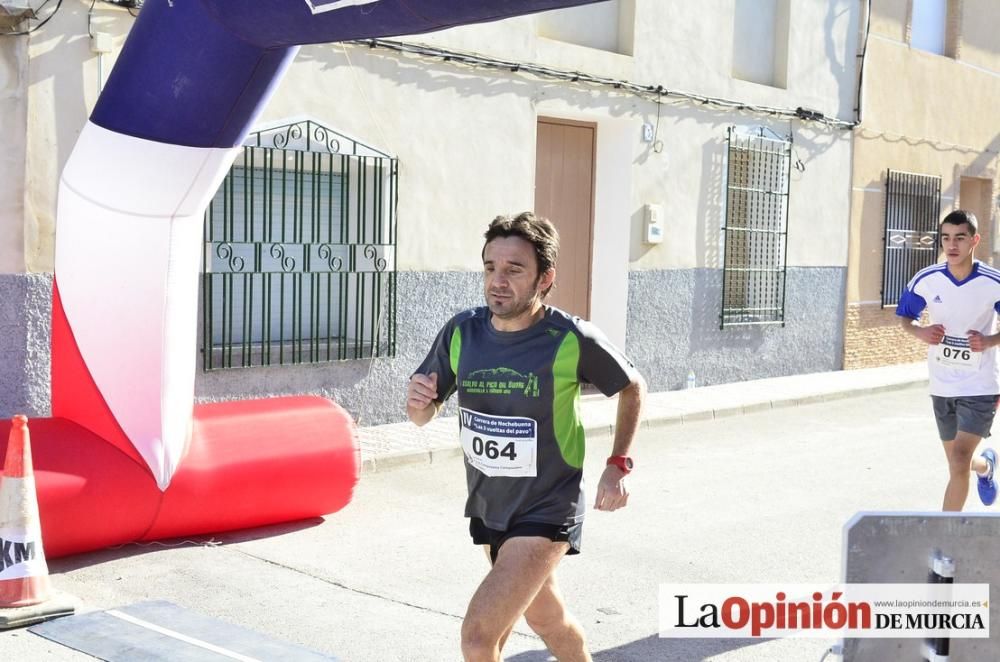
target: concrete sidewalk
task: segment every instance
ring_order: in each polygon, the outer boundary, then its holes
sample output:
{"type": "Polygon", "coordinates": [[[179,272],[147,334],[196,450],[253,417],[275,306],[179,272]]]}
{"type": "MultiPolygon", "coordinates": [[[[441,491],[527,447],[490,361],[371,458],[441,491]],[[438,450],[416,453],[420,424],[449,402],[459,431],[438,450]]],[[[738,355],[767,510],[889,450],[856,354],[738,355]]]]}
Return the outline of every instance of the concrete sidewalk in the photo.
{"type": "MultiPolygon", "coordinates": [[[[732,383],[684,390],[650,393],[644,408],[642,425],[651,428],[722,417],[904,388],[928,383],[926,362],[867,369],[807,374],[732,383]]],[[[460,454],[456,416],[443,416],[420,428],[409,422],[358,428],[363,474],[388,470],[399,466],[433,462],[460,454]]],[[[596,395],[583,397],[581,407],[587,435],[609,435],[614,428],[617,400],[596,395]]]]}

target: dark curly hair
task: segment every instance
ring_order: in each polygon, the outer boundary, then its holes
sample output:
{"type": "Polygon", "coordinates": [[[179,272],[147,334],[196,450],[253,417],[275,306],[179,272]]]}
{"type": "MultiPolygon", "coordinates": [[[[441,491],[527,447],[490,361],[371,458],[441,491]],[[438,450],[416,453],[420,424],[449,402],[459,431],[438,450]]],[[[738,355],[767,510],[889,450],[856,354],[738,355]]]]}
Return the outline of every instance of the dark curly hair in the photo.
{"type": "MultiPolygon", "coordinates": [[[[533,212],[525,211],[516,216],[504,215],[497,216],[491,223],[484,235],[485,239],[483,250],[483,257],[485,257],[485,248],[492,240],[502,237],[519,237],[532,244],[535,254],[539,277],[556,266],[559,248],[559,237],[558,232],[552,223],[547,218],[536,216],[533,212]]],[[[543,298],[551,291],[551,286],[542,292],[543,298]]]]}

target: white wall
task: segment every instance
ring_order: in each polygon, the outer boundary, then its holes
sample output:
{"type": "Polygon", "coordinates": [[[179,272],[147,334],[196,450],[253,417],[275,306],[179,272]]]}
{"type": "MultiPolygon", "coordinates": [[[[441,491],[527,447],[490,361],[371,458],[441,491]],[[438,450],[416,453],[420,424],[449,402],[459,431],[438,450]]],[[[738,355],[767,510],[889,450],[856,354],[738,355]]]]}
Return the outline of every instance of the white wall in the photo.
{"type": "Polygon", "coordinates": [[[25,270],[24,249],[24,195],[26,139],[27,91],[27,40],[23,37],[0,37],[0,125],[3,129],[4,146],[0,151],[0,273],[20,273],[25,270]]]}
{"type": "MultiPolygon", "coordinates": [[[[598,186],[595,267],[613,280],[616,298],[628,269],[665,269],[719,266],[718,229],[722,225],[725,140],[728,125],[764,124],[781,133],[794,132],[796,153],[806,170],[793,172],[789,265],[841,267],[845,264],[851,141],[847,132],[668,99],[659,112],[660,154],[640,140],[642,123],[657,123],[657,104],[615,90],[538,79],[508,72],[483,72],[436,59],[397,55],[385,50],[335,45],[305,46],[261,118],[263,123],[306,115],[400,157],[399,269],[407,270],[478,270],[483,228],[495,214],[529,209],[533,205],[535,128],[539,114],[585,118],[599,125],[599,174],[598,186]],[[664,205],[668,239],[658,247],[640,243],[641,210],[646,202],[664,205]]],[[[408,40],[481,53],[753,103],[794,108],[801,105],[844,119],[852,119],[859,3],[852,0],[798,0],[790,16],[787,90],[732,79],[734,0],[636,0],[634,57],[538,37],[537,15],[412,37],[408,40]]],[[[28,194],[25,225],[28,269],[51,269],[56,185],[59,172],[97,96],[97,64],[86,37],[88,3],[69,1],[31,47],[30,115],[27,146],[28,194]]],[[[111,32],[119,44],[132,21],[124,12],[104,7],[97,13],[100,29],[111,32]]],[[[10,263],[12,234],[4,233],[0,253],[10,263]]],[[[595,297],[594,308],[611,318],[610,308],[595,297]]],[[[127,186],[128,173],[109,173],[127,186]]]]}

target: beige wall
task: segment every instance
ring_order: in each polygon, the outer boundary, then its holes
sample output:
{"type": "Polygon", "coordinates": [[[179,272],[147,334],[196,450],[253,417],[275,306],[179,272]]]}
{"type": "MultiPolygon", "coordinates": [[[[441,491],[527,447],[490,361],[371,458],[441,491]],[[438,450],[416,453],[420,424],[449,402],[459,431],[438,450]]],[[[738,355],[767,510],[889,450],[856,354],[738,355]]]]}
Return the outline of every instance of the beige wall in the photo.
{"type": "Polygon", "coordinates": [[[899,319],[895,314],[894,309],[884,309],[877,305],[849,304],[845,311],[845,345],[843,363],[843,369],[848,370],[919,361],[927,357],[927,346],[901,331],[899,319]]]}
{"type": "MultiPolygon", "coordinates": [[[[470,87],[467,104],[477,89],[492,96],[492,111],[511,115],[516,126],[531,126],[539,108],[549,104],[576,107],[581,114],[563,115],[599,122],[603,119],[633,123],[631,143],[634,159],[630,175],[621,178],[632,191],[626,215],[632,219],[630,256],[633,270],[720,266],[719,242],[724,213],[725,139],[727,126],[767,126],[780,134],[794,133],[796,156],[806,164],[804,172],[793,171],[788,261],[791,266],[845,266],[847,255],[851,147],[850,132],[707,107],[680,100],[668,100],[661,108],[659,121],[663,152],[657,153],[639,139],[642,123],[657,123],[656,104],[633,97],[572,88],[562,84],[523,80],[470,87]],[[667,241],[655,247],[641,243],[642,207],[648,203],[663,205],[667,220],[667,241]],[[520,88],[513,99],[487,91],[520,88]],[[530,97],[527,106],[516,97],[530,97]]],[[[852,120],[859,8],[854,0],[794,2],[791,17],[787,90],[731,78],[734,0],[715,0],[699,3],[637,1],[633,57],[532,37],[537,30],[530,16],[495,24],[469,26],[408,40],[593,73],[637,82],[775,107],[808,107],[845,120],[852,120]]],[[[523,172],[505,174],[502,181],[530,201],[533,182],[533,163],[523,172]]],[[[487,154],[508,153],[516,142],[486,135],[480,143],[488,147],[497,138],[496,148],[483,150],[487,154]]],[[[434,268],[439,261],[433,246],[427,246],[428,261],[414,255],[413,268],[434,268]]],[[[532,135],[521,150],[533,153],[532,135]]]]}
{"type": "Polygon", "coordinates": [[[996,72],[997,68],[997,44],[1000,39],[997,30],[997,19],[983,21],[983,17],[991,15],[995,17],[1000,10],[995,0],[963,0],[963,5],[961,29],[960,52],[961,60],[970,65],[984,68],[996,72]]]}
{"type": "MultiPolygon", "coordinates": [[[[52,271],[54,262],[54,244],[56,197],[60,173],[99,95],[98,58],[90,49],[88,11],[91,3],[84,0],[65,0],[61,8],[43,28],[29,37],[29,63],[28,120],[26,166],[27,173],[24,226],[25,240],[25,259],[28,271],[52,271]]],[[[104,80],[111,68],[133,20],[124,9],[117,9],[105,3],[96,3],[93,30],[111,33],[115,44],[115,52],[104,56],[104,80]]],[[[123,187],[128,185],[128,173],[108,173],[108,177],[121,177],[123,187]]]]}
{"type": "MultiPolygon", "coordinates": [[[[306,46],[279,87],[260,122],[307,116],[400,157],[400,269],[475,270],[483,225],[496,212],[530,208],[533,200],[535,120],[545,112],[590,121],[625,143],[611,150],[628,169],[608,175],[602,186],[617,189],[607,200],[600,233],[627,238],[627,259],[638,270],[719,265],[717,246],[722,223],[725,138],[728,125],[766,125],[781,133],[794,132],[796,154],[806,169],[793,172],[789,244],[789,265],[845,265],[851,144],[848,132],[669,100],[660,109],[661,154],[640,139],[642,123],[656,123],[656,103],[612,91],[503,73],[484,73],[432,59],[399,56],[384,50],[338,45],[306,46]],[[640,242],[642,207],[647,203],[663,204],[668,215],[668,240],[658,247],[640,242]]],[[[529,16],[413,37],[409,41],[474,52],[772,106],[805,106],[848,121],[852,117],[859,9],[856,0],[805,0],[792,3],[787,90],[732,79],[733,0],[684,1],[636,0],[633,57],[538,37],[538,17],[529,16]]],[[[27,269],[51,271],[58,175],[98,95],[98,58],[89,51],[87,1],[67,0],[55,18],[31,40],[26,206],[24,224],[27,269]]],[[[132,20],[124,11],[98,3],[94,28],[114,35],[117,51],[132,20]]],[[[127,186],[129,173],[107,173],[127,186]]],[[[105,55],[104,78],[115,59],[105,55]]]]}
{"type": "MultiPolygon", "coordinates": [[[[986,178],[998,183],[1000,132],[997,110],[1000,106],[1000,47],[994,47],[991,73],[950,58],[916,50],[897,40],[879,35],[898,32],[884,16],[877,22],[873,14],[873,24],[880,27],[869,43],[864,99],[864,121],[855,139],[848,302],[880,300],[885,177],[887,168],[942,177],[942,212],[959,207],[961,176],[986,178]]],[[[983,10],[978,17],[971,13],[978,3],[965,2],[964,23],[975,22],[990,24],[1000,34],[1000,12],[983,10]]],[[[988,231],[995,231],[996,209],[994,204],[993,217],[979,220],[988,231]]],[[[905,18],[905,3],[891,3],[896,18],[905,18]]],[[[991,259],[991,246],[983,246],[980,258],[991,259]]],[[[884,3],[875,2],[877,10],[884,3]]]]}
{"type": "MultiPolygon", "coordinates": [[[[987,185],[975,187],[977,199],[963,204],[987,208],[986,218],[979,218],[985,235],[996,236],[997,211],[996,198],[983,205],[981,191],[991,183],[994,193],[1000,189],[1000,114],[1000,39],[1000,11],[991,0],[961,0],[957,59],[912,49],[907,42],[911,0],[876,0],[873,4],[872,27],[865,72],[863,125],[855,132],[848,269],[845,368],[900,362],[924,356],[920,346],[914,347],[896,327],[894,309],[880,309],[883,258],[885,182],[887,168],[942,177],[941,214],[963,206],[961,183],[963,177],[985,178],[987,185]],[[868,343],[885,343],[886,351],[869,352],[864,349],[868,343]]],[[[983,241],[977,257],[993,262],[994,240],[983,241]]]]}
{"type": "Polygon", "coordinates": [[[25,271],[24,246],[23,207],[25,184],[26,120],[27,74],[28,62],[25,38],[0,37],[0,124],[3,128],[4,145],[0,152],[0,273],[18,273],[25,271]]]}

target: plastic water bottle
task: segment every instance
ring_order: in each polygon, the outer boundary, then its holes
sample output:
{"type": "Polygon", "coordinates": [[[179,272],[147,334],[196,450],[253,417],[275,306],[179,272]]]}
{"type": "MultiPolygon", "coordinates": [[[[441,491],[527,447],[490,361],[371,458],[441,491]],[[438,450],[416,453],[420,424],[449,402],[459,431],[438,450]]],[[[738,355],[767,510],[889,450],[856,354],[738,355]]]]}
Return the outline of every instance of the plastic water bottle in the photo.
{"type": "Polygon", "coordinates": [[[687,376],[686,381],[686,388],[691,389],[696,387],[696,376],[693,370],[690,370],[687,376]]]}

